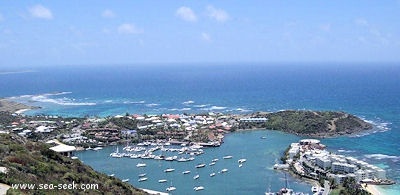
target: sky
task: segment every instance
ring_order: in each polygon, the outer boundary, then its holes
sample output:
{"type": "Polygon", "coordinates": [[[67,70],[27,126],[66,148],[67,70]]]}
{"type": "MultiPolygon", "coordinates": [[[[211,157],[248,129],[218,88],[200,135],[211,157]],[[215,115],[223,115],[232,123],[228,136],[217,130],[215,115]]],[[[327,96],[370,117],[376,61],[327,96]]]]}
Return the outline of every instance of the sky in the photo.
{"type": "Polygon", "coordinates": [[[337,0],[333,1],[315,0],[302,1],[268,0],[219,0],[213,1],[201,0],[184,0],[157,1],[153,0],[117,1],[92,0],[78,1],[74,0],[46,1],[22,1],[0,0],[0,66],[36,66],[157,63],[200,63],[215,62],[222,63],[259,62],[263,63],[276,62],[400,62],[400,0],[337,0]]]}

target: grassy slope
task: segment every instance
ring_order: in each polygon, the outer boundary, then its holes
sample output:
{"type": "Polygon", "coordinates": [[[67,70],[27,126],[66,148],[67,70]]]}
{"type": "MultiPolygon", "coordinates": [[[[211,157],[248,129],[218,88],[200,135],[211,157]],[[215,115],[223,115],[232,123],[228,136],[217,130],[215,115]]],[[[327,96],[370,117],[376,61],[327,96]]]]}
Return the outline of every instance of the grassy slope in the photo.
{"type": "Polygon", "coordinates": [[[21,183],[38,184],[44,183],[53,184],[69,184],[73,182],[80,184],[99,184],[99,189],[85,192],[81,190],[55,190],[51,191],[47,190],[29,190],[23,191],[9,189],[8,194],[46,194],[50,193],[55,194],[128,194],[146,194],[146,193],[133,187],[126,183],[121,182],[121,180],[98,173],[88,166],[83,164],[79,160],[75,160],[62,156],[55,152],[49,149],[48,145],[37,142],[32,142],[12,134],[0,134],[0,166],[8,167],[8,174],[0,173],[0,183],[4,183],[9,185],[21,183]]]}

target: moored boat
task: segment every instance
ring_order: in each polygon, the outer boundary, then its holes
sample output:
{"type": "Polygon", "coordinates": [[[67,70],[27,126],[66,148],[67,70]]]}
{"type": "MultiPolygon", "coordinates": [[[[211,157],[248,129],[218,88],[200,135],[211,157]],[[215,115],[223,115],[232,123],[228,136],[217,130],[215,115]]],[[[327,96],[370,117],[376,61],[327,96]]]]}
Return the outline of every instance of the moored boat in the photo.
{"type": "Polygon", "coordinates": [[[195,191],[198,191],[206,189],[202,186],[197,186],[193,188],[195,191]]]}

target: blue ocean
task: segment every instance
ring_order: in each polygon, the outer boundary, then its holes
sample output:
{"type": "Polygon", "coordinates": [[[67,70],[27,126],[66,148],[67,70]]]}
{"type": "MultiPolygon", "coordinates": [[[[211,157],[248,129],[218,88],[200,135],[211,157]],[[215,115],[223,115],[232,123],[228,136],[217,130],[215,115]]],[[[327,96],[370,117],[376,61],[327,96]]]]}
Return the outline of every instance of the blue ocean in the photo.
{"type": "MultiPolygon", "coordinates": [[[[135,114],[190,113],[219,112],[230,113],[247,113],[259,111],[275,111],[287,109],[324,110],[340,110],[356,115],[374,124],[374,130],[350,137],[326,138],[321,141],[333,152],[355,157],[385,169],[389,178],[397,181],[396,185],[379,187],[386,194],[400,194],[400,64],[274,64],[246,63],[218,64],[208,63],[206,64],[162,64],[79,66],[41,67],[19,70],[11,68],[5,69],[0,76],[0,96],[11,100],[42,107],[42,109],[29,111],[24,114],[39,114],[69,116],[109,116],[128,113],[135,114]]],[[[275,191],[284,185],[283,174],[270,169],[289,143],[294,142],[302,138],[273,131],[255,131],[246,133],[234,133],[227,136],[223,146],[206,151],[203,161],[208,161],[216,156],[222,157],[228,151],[233,151],[234,157],[247,155],[248,162],[243,169],[231,169],[230,175],[216,177],[214,181],[204,179],[202,185],[209,187],[201,193],[208,194],[262,194],[269,187],[275,191]],[[258,138],[265,133],[269,138],[263,142],[258,138]]],[[[165,186],[160,186],[156,181],[166,173],[154,171],[158,167],[167,166],[163,164],[148,165],[154,172],[148,172],[156,179],[141,183],[136,182],[138,171],[135,166],[137,162],[130,159],[109,159],[108,154],[116,148],[111,147],[97,152],[81,152],[79,158],[97,170],[109,174],[113,171],[119,178],[131,177],[131,184],[140,187],[164,191],[165,186]]],[[[291,187],[308,192],[311,185],[288,176],[291,187]]],[[[180,176],[170,177],[177,186],[185,180],[180,176]]],[[[183,184],[178,187],[177,194],[185,194],[189,192],[178,190],[188,188],[183,184]]]]}

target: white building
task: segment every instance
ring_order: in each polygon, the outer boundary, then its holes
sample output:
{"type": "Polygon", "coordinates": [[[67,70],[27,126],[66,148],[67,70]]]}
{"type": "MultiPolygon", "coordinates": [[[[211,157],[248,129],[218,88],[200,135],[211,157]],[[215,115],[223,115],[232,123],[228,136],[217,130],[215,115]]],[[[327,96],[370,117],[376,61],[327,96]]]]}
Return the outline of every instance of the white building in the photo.
{"type": "Polygon", "coordinates": [[[322,157],[318,157],[317,159],[316,157],[316,165],[321,168],[325,170],[326,170],[331,167],[331,163],[332,164],[330,160],[330,159],[322,157]]]}
{"type": "Polygon", "coordinates": [[[332,172],[336,173],[337,172],[354,173],[356,170],[357,166],[350,164],[337,162],[333,162],[332,165],[332,172]]]}

